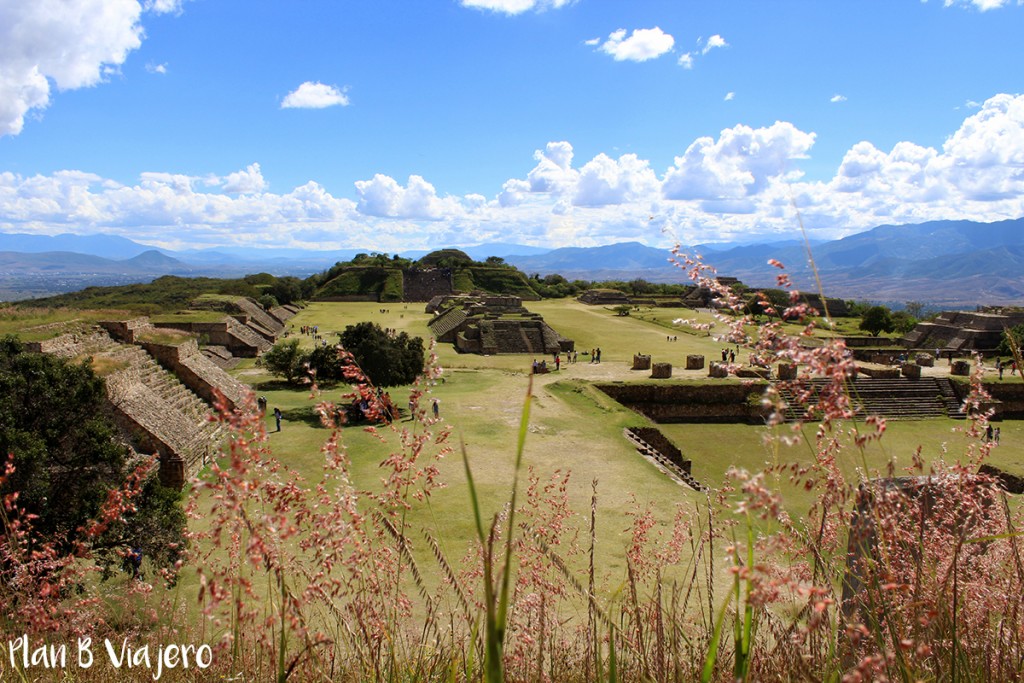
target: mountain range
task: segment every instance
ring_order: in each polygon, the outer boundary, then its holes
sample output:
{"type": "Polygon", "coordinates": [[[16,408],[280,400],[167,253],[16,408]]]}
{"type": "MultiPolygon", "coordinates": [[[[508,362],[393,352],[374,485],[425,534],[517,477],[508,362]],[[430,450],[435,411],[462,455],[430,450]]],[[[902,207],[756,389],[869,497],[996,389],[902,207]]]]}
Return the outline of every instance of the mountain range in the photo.
{"type": "MultiPolygon", "coordinates": [[[[991,223],[937,221],[914,225],[885,225],[840,239],[808,245],[795,241],[760,244],[714,244],[685,247],[683,252],[703,254],[720,274],[733,276],[756,288],[775,286],[776,269],[767,264],[769,257],[782,262],[795,285],[801,289],[816,289],[811,258],[827,295],[851,299],[897,303],[914,300],[938,307],[973,307],[980,304],[1024,304],[1024,222],[1024,218],[991,223]]],[[[102,235],[60,235],[0,234],[0,299],[26,298],[77,289],[89,285],[147,281],[161,275],[233,277],[260,271],[304,277],[373,248],[324,251],[293,249],[249,249],[238,247],[180,251],[158,249],[121,237],[102,235]]],[[[669,263],[669,251],[632,242],[591,247],[540,248],[501,242],[459,248],[477,260],[497,255],[529,274],[560,274],[570,279],[686,281],[685,272],[669,263]]],[[[401,255],[419,259],[427,251],[409,251],[401,255]]]]}

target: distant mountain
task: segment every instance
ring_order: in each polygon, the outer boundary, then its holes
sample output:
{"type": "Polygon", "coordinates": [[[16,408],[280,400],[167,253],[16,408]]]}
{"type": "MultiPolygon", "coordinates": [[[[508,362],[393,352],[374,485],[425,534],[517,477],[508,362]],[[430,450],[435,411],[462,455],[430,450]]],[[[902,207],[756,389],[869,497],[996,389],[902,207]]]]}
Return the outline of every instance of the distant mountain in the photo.
{"type": "MultiPolygon", "coordinates": [[[[841,239],[812,245],[811,254],[828,296],[895,302],[914,300],[951,307],[981,304],[1024,304],[1024,218],[985,224],[968,221],[936,221],[915,225],[885,225],[841,239]]],[[[227,247],[176,252],[159,250],[119,237],[102,236],[0,234],[0,298],[45,290],[59,280],[59,291],[69,291],[113,277],[143,282],[166,273],[234,277],[262,271],[304,277],[374,249],[317,250],[227,247]],[[28,276],[39,286],[27,287],[28,276]]],[[[668,250],[627,242],[596,247],[547,249],[507,243],[485,244],[459,248],[477,260],[498,255],[528,274],[560,274],[570,279],[605,280],[645,279],[661,282],[686,282],[686,273],[668,263],[668,250]]],[[[816,287],[806,247],[797,241],[762,244],[706,244],[683,250],[700,254],[723,275],[733,276],[754,287],[774,287],[777,270],[766,264],[771,257],[784,264],[797,289],[811,290],[816,287]]],[[[416,259],[429,252],[409,251],[400,255],[416,259]]]]}
{"type": "Polygon", "coordinates": [[[21,273],[88,274],[107,274],[151,276],[155,277],[162,274],[192,275],[195,269],[177,260],[154,250],[149,250],[126,260],[114,260],[92,255],[69,252],[44,252],[40,253],[0,252],[0,274],[9,276],[21,273]]]}
{"type": "Polygon", "coordinates": [[[70,252],[97,256],[114,260],[129,259],[153,248],[119,236],[62,234],[54,236],[15,233],[0,233],[0,251],[31,253],[56,252],[70,252]]]}
{"type": "Polygon", "coordinates": [[[650,247],[637,242],[626,242],[596,247],[567,247],[555,249],[543,254],[532,256],[510,255],[504,260],[526,272],[543,274],[572,272],[577,273],[610,270],[637,270],[668,269],[669,250],[650,247]]]}

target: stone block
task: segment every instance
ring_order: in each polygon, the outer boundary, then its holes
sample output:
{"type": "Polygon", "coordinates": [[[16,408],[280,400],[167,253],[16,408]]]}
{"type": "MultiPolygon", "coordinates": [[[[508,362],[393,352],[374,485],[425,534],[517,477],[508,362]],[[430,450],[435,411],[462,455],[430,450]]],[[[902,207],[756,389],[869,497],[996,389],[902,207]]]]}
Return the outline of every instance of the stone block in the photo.
{"type": "Polygon", "coordinates": [[[903,376],[910,379],[921,379],[921,366],[915,363],[911,363],[902,363],[901,370],[903,376]]]}
{"type": "Polygon", "coordinates": [[[633,358],[633,363],[632,370],[647,370],[651,368],[651,356],[644,354],[635,354],[633,358]]]}
{"type": "Polygon", "coordinates": [[[788,381],[795,380],[797,376],[797,365],[792,363],[780,363],[778,367],[778,380],[788,381]]]}
{"type": "Polygon", "coordinates": [[[728,373],[727,364],[718,362],[711,362],[709,366],[709,377],[718,378],[724,378],[728,377],[728,373]]]}
{"type": "Polygon", "coordinates": [[[934,367],[935,362],[935,358],[933,355],[926,353],[918,353],[915,357],[915,361],[919,366],[926,367],[934,367]]]}
{"type": "Polygon", "coordinates": [[[969,361],[963,359],[953,360],[951,368],[951,374],[958,376],[969,376],[971,371],[971,365],[969,361]]]}
{"type": "Polygon", "coordinates": [[[653,363],[651,370],[651,378],[659,378],[657,379],[670,378],[672,375],[672,365],[669,363],[653,363]]]}
{"type": "Polygon", "coordinates": [[[686,370],[696,370],[703,369],[705,365],[705,357],[702,355],[693,354],[691,355],[687,355],[686,360],[686,370]]]}

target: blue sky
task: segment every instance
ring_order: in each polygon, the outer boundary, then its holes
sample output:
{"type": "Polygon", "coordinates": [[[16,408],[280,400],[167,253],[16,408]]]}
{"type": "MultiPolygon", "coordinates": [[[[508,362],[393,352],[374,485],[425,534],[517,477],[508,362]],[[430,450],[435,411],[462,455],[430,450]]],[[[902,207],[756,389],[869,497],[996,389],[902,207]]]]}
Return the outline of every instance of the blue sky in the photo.
{"type": "Polygon", "coordinates": [[[637,240],[652,244],[791,239],[798,235],[797,209],[812,239],[834,238],[881,224],[955,218],[989,221],[1024,216],[1024,70],[1020,69],[1024,8],[1019,0],[740,1],[616,0],[306,0],[302,2],[178,0],[0,0],[0,232],[111,233],[166,247],[240,245],[321,248],[365,247],[384,251],[501,241],[556,247],[637,240]]]}

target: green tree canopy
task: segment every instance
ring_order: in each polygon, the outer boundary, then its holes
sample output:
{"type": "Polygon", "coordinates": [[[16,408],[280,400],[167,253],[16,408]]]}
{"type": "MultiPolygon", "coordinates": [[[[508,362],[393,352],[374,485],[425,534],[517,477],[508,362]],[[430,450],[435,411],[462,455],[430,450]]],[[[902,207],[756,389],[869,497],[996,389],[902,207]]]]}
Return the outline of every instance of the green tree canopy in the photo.
{"type": "Polygon", "coordinates": [[[1018,349],[1024,348],[1024,323],[1003,331],[1000,343],[996,350],[998,354],[1002,355],[1013,356],[1013,349],[1007,334],[1012,334],[1018,349]]]}
{"type": "Polygon", "coordinates": [[[348,327],[341,333],[341,344],[352,356],[372,384],[381,387],[397,386],[411,383],[423,369],[424,355],[424,347],[422,337],[410,337],[405,331],[392,336],[375,323],[363,322],[348,327]]]}
{"type": "MultiPolygon", "coordinates": [[[[20,341],[10,336],[0,339],[0,454],[13,456],[14,472],[1,488],[0,495],[18,491],[18,504],[26,514],[37,515],[32,524],[38,539],[54,544],[61,552],[67,552],[75,541],[82,540],[81,528],[98,513],[110,490],[123,485],[132,468],[127,448],[119,443],[114,425],[105,410],[105,387],[87,363],[75,364],[53,356],[26,351],[20,341]]],[[[91,542],[101,561],[108,566],[120,561],[119,551],[140,547],[145,557],[162,567],[171,568],[184,552],[185,516],[179,503],[180,493],[161,486],[155,476],[150,477],[134,502],[136,509],[91,542]]]]}
{"type": "Polygon", "coordinates": [[[287,382],[292,383],[306,375],[309,355],[299,348],[300,339],[294,338],[277,343],[260,357],[257,364],[275,375],[283,377],[287,382]]]}
{"type": "Polygon", "coordinates": [[[869,307],[863,314],[859,329],[866,331],[876,337],[882,332],[888,333],[895,330],[895,323],[888,308],[880,305],[869,307]]]}

